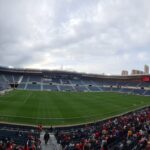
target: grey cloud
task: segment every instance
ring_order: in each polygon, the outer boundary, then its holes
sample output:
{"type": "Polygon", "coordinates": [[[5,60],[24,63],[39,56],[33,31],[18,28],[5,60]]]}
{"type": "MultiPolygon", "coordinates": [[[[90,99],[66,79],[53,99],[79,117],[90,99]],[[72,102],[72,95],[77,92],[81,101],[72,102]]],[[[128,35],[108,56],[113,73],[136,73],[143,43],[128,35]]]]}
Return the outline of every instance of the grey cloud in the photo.
{"type": "Polygon", "coordinates": [[[145,63],[149,64],[148,56],[150,37],[150,2],[147,0],[134,0],[132,1],[128,0],[124,1],[120,0],[111,0],[107,1],[103,0],[88,0],[84,1],[78,0],[41,0],[32,0],[27,2],[26,0],[12,0],[14,1],[6,0],[0,0],[0,61],[1,65],[10,65],[18,67],[43,67],[54,68],[63,65],[65,69],[70,68],[73,70],[98,73],[113,73],[118,74],[124,68],[130,69],[134,67],[141,67],[145,63]],[[132,56],[136,56],[131,59],[132,56]],[[140,62],[137,60],[141,59],[140,62]]]}

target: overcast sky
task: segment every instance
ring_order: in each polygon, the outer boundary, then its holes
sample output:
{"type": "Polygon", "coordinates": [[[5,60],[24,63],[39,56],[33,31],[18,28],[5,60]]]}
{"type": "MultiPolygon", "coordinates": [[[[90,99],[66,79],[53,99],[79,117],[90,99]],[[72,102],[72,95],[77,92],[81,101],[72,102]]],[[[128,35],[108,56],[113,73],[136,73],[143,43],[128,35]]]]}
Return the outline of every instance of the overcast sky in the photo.
{"type": "Polygon", "coordinates": [[[150,65],[150,0],[0,0],[0,66],[6,66],[38,68],[73,70],[72,71],[95,73],[116,74],[120,74],[122,69],[126,69],[130,71],[133,68],[142,70],[144,65],[146,64],[150,65]]]}

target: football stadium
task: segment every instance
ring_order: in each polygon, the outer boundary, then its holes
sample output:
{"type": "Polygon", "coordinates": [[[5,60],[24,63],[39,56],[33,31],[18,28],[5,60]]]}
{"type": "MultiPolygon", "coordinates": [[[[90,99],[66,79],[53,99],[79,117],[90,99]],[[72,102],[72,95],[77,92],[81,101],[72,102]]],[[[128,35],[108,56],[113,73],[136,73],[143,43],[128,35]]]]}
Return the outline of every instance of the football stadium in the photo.
{"type": "MultiPolygon", "coordinates": [[[[110,76],[94,74],[90,74],[62,71],[55,71],[31,69],[13,69],[6,67],[0,67],[0,87],[1,91],[0,102],[0,119],[2,127],[11,125],[16,126],[13,128],[30,128],[27,126],[37,127],[37,131],[39,127],[49,129],[56,128],[54,132],[58,141],[61,142],[63,149],[67,144],[63,136],[72,136],[75,134],[80,134],[84,137],[81,129],[87,134],[87,130],[89,127],[93,135],[96,129],[93,130],[93,126],[97,128],[98,125],[106,126],[110,123],[114,123],[118,124],[119,119],[130,117],[142,117],[143,121],[149,119],[148,115],[150,112],[149,108],[150,104],[150,75],[115,76],[110,76]]],[[[109,147],[116,142],[114,138],[117,138],[116,135],[110,141],[109,147]]],[[[81,138],[79,137],[75,137],[75,142],[81,138]]],[[[92,145],[97,147],[100,145],[92,145]]],[[[131,145],[129,146],[133,147],[136,145],[131,145]]],[[[96,132],[99,136],[99,131],[96,132]]]]}
{"type": "Polygon", "coordinates": [[[0,0],[0,150],[150,150],[150,45],[150,1],[146,0],[52,0],[0,0]]]}
{"type": "Polygon", "coordinates": [[[48,125],[69,125],[82,124],[86,123],[93,122],[124,113],[134,110],[139,108],[148,106],[150,103],[149,99],[150,93],[150,76],[130,76],[126,77],[122,76],[108,76],[89,74],[83,74],[70,72],[41,70],[12,69],[8,68],[0,67],[1,90],[3,90],[0,100],[1,105],[0,114],[1,121],[37,125],[37,124],[48,125]]]}

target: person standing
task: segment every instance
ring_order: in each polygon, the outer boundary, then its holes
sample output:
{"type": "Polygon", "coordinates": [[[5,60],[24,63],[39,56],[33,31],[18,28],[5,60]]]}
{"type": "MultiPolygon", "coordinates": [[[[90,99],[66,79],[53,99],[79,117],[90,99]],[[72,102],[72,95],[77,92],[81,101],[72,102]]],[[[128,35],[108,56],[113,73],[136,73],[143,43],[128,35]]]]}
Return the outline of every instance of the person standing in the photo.
{"type": "Polygon", "coordinates": [[[48,142],[50,137],[48,132],[46,132],[44,136],[44,139],[46,146],[48,142]]]}

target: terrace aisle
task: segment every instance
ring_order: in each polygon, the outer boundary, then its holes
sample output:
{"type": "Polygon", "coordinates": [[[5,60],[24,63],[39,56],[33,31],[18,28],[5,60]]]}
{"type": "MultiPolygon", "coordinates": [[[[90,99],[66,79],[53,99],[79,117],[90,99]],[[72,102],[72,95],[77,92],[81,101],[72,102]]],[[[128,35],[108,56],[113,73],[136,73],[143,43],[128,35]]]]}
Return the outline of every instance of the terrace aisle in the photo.
{"type": "Polygon", "coordinates": [[[61,145],[58,145],[55,137],[53,133],[49,133],[50,135],[50,139],[47,145],[45,145],[44,138],[43,139],[45,132],[41,132],[40,138],[41,142],[42,150],[62,150],[60,146],[61,145]]]}

